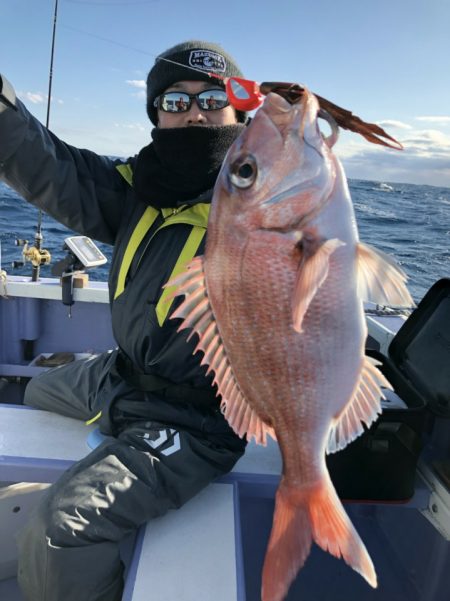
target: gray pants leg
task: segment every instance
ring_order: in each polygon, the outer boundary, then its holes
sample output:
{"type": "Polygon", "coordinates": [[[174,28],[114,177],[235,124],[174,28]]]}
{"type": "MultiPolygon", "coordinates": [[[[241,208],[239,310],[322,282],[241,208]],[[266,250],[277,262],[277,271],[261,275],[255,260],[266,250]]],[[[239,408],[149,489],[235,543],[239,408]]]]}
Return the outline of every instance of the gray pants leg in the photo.
{"type": "Polygon", "coordinates": [[[80,420],[87,420],[94,416],[100,409],[104,402],[104,395],[108,390],[107,380],[109,376],[110,366],[115,360],[115,351],[102,354],[92,359],[76,361],[50,370],[30,380],[25,390],[24,403],[36,408],[50,411],[80,420]]]}
{"type": "Polygon", "coordinates": [[[150,519],[163,514],[169,509],[179,507],[218,476],[229,471],[242,453],[194,436],[186,432],[164,429],[148,422],[139,422],[131,425],[115,440],[104,443],[71,468],[48,490],[29,523],[19,535],[19,583],[26,601],[119,601],[122,593],[123,579],[118,543],[126,535],[150,519]]]}
{"type": "MultiPolygon", "coordinates": [[[[214,479],[230,470],[242,453],[242,448],[223,433],[218,433],[210,443],[211,436],[191,433],[152,421],[138,419],[126,425],[117,438],[104,443],[64,473],[60,479],[50,487],[28,523],[19,534],[19,583],[26,601],[119,601],[123,587],[123,570],[119,553],[119,541],[150,519],[163,514],[169,509],[178,508],[214,479]]],[[[125,382],[112,381],[110,369],[115,353],[59,367],[31,380],[26,390],[25,402],[30,405],[80,419],[88,419],[97,414],[111,394],[127,399],[132,392],[125,382]]]]}

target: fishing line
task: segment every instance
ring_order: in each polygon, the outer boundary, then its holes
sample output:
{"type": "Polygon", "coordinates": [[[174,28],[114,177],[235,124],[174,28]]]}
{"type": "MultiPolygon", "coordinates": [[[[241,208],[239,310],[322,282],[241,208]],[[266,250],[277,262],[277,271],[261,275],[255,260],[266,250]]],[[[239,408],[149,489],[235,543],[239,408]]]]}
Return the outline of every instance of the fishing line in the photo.
{"type": "Polygon", "coordinates": [[[133,51],[139,53],[149,56],[157,60],[162,60],[169,63],[186,68],[187,69],[205,74],[211,77],[220,77],[209,73],[202,69],[197,68],[192,66],[183,64],[175,61],[141,49],[107,38],[103,36],[75,28],[71,26],[65,25],[60,25],[60,27],[98,39],[133,51]]]}
{"type": "Polygon", "coordinates": [[[105,37],[100,35],[85,31],[68,25],[60,24],[60,27],[66,29],[104,41],[136,52],[147,55],[151,56],[156,59],[157,55],[148,52],[122,43],[105,37]]]}
{"type": "Polygon", "coordinates": [[[154,4],[159,0],[122,0],[116,1],[107,0],[103,2],[102,1],[82,0],[65,0],[65,2],[69,3],[82,5],[86,6],[90,5],[103,6],[120,6],[139,5],[154,4]]]}

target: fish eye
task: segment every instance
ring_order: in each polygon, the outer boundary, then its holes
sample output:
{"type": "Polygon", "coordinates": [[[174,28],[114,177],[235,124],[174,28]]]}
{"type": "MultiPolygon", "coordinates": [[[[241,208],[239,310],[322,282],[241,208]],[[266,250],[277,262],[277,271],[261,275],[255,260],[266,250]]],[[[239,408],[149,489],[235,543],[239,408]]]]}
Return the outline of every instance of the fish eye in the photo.
{"type": "Polygon", "coordinates": [[[231,165],[230,172],[230,179],[232,184],[238,188],[243,189],[249,188],[255,181],[257,174],[257,166],[255,158],[251,155],[245,155],[247,156],[240,157],[231,165]]]}

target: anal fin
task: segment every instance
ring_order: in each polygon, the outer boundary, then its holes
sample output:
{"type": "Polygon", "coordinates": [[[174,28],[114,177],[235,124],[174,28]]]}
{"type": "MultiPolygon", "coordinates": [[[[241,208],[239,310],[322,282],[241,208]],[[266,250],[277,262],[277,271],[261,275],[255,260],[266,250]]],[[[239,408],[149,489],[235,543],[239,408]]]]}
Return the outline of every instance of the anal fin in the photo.
{"type": "Polygon", "coordinates": [[[359,381],[351,400],[347,404],[342,412],[336,419],[330,430],[327,449],[327,453],[331,453],[336,452],[342,449],[364,432],[363,422],[369,427],[378,417],[381,413],[381,408],[380,399],[384,398],[380,386],[391,389],[392,387],[385,377],[376,367],[379,363],[371,357],[364,356],[363,364],[359,381]]]}

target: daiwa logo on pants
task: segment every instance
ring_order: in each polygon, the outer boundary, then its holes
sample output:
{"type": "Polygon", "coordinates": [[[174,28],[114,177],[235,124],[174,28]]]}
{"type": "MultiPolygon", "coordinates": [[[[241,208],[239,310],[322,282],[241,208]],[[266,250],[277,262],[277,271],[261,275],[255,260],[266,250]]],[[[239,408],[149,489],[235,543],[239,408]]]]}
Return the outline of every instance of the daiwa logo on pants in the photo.
{"type": "Polygon", "coordinates": [[[226,62],[225,57],[218,53],[207,50],[192,50],[189,57],[189,65],[201,70],[219,72],[225,72],[226,68],[226,62]]]}
{"type": "Polygon", "coordinates": [[[144,434],[143,438],[148,445],[154,449],[158,449],[170,439],[168,438],[173,436],[171,445],[160,451],[160,453],[166,456],[169,456],[181,449],[180,439],[180,435],[176,430],[172,429],[166,429],[160,431],[159,437],[153,440],[150,437],[149,433],[144,434]]]}

